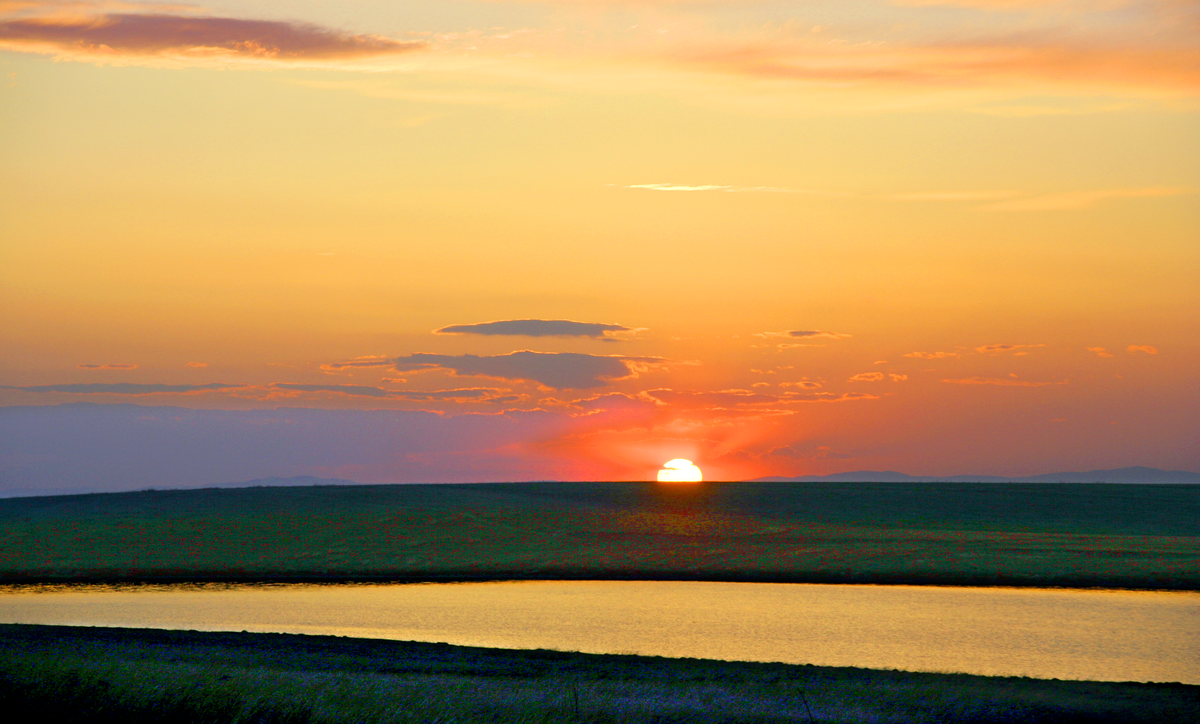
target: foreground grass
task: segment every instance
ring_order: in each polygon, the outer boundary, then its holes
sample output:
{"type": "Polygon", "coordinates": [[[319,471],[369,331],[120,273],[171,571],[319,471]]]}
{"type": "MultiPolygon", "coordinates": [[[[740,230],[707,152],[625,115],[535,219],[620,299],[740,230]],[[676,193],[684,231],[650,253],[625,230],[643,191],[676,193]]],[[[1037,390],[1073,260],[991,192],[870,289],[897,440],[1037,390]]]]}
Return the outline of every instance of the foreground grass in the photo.
{"type": "Polygon", "coordinates": [[[0,695],[8,721],[292,723],[391,722],[922,722],[1195,722],[1200,715],[1200,687],[1183,685],[1082,682],[608,655],[470,648],[445,645],[295,635],[215,633],[16,625],[0,625],[0,695]]]}
{"type": "Polygon", "coordinates": [[[1200,485],[711,483],[691,487],[622,482],[220,489],[0,499],[0,582],[226,581],[568,579],[638,579],[1110,587],[1200,590],[1200,485]]]}

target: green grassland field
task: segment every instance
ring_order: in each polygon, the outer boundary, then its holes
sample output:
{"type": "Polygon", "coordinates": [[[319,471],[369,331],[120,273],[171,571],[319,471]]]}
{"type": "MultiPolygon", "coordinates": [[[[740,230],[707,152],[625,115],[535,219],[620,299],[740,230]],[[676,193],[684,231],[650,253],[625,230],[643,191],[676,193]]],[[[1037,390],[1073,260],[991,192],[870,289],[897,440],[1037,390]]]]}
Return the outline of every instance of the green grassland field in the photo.
{"type": "Polygon", "coordinates": [[[523,483],[515,484],[334,486],[149,491],[0,500],[0,579],[1,583],[227,581],[416,581],[526,579],[637,579],[1100,587],[1200,590],[1200,485],[1027,484],[717,483],[666,485],[651,483],[523,483]]]}

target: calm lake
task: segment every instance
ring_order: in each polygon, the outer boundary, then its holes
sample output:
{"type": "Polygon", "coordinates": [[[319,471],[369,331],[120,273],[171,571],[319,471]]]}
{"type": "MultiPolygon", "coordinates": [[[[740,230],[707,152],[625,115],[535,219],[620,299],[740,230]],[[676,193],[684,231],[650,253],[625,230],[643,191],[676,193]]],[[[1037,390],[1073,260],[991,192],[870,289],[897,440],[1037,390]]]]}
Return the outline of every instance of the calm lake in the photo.
{"type": "Polygon", "coordinates": [[[0,622],[325,634],[509,648],[532,648],[825,665],[1117,681],[1175,681],[1200,685],[1200,593],[994,588],[675,582],[540,581],[455,584],[210,586],[140,587],[62,586],[0,588],[0,622]]]}

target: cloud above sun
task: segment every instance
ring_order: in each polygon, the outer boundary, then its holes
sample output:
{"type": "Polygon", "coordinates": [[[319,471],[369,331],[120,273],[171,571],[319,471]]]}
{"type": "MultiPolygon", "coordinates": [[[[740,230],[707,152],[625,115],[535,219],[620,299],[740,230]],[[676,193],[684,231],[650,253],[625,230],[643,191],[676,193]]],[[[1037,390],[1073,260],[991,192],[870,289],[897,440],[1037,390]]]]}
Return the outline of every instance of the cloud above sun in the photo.
{"type": "Polygon", "coordinates": [[[550,389],[586,389],[604,386],[613,381],[632,377],[651,366],[663,365],[668,361],[658,357],[633,357],[597,355],[578,353],[547,353],[524,350],[502,355],[483,356],[470,354],[454,355],[419,353],[388,358],[376,357],[326,365],[329,370],[341,370],[359,367],[387,367],[398,372],[443,370],[457,376],[478,376],[509,380],[533,382],[550,389]]]}
{"type": "Polygon", "coordinates": [[[819,338],[821,337],[833,339],[839,339],[848,338],[853,336],[847,333],[843,333],[813,330],[791,330],[787,332],[787,336],[793,338],[819,338]]]}
{"type": "Polygon", "coordinates": [[[138,364],[118,363],[107,363],[99,364],[81,363],[76,366],[81,369],[102,370],[130,370],[137,369],[138,364]]]}
{"type": "Polygon", "coordinates": [[[990,344],[976,347],[975,351],[981,354],[996,354],[1009,352],[1013,352],[1020,350],[1036,348],[1046,346],[1043,344],[990,344]]]}
{"type": "Polygon", "coordinates": [[[775,332],[771,332],[755,333],[755,336],[767,338],[811,339],[825,338],[832,339],[843,339],[853,337],[848,333],[826,331],[806,329],[807,330],[790,330],[775,332]]]}
{"type": "Polygon", "coordinates": [[[590,323],[558,319],[522,319],[495,321],[472,324],[461,324],[451,325],[435,330],[434,334],[451,335],[519,336],[532,337],[582,337],[607,341],[615,341],[618,334],[630,333],[638,330],[618,324],[590,323]]]}

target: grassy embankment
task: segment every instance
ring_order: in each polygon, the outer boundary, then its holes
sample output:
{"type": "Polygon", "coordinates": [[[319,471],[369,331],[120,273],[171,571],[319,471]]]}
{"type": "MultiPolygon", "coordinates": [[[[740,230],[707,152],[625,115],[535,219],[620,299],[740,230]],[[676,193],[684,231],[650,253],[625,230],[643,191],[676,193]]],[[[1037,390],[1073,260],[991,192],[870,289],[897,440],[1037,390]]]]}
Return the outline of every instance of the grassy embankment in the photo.
{"type": "Polygon", "coordinates": [[[308,636],[0,625],[0,695],[7,721],[152,722],[364,723],[377,722],[844,722],[1115,722],[1192,723],[1200,709],[1200,686],[1083,682],[626,656],[471,648],[445,645],[308,636]]]}
{"type": "Polygon", "coordinates": [[[338,580],[460,580],[540,578],[649,579],[1124,587],[1200,590],[1200,486],[963,484],[720,483],[686,486],[629,483],[519,484],[273,488],[160,491],[0,500],[0,582],[338,580]]]}

